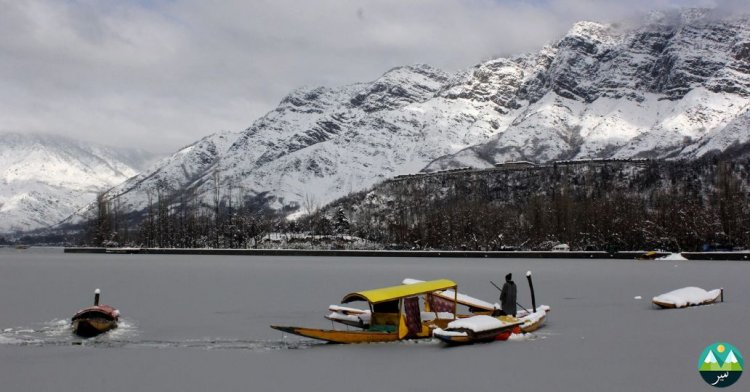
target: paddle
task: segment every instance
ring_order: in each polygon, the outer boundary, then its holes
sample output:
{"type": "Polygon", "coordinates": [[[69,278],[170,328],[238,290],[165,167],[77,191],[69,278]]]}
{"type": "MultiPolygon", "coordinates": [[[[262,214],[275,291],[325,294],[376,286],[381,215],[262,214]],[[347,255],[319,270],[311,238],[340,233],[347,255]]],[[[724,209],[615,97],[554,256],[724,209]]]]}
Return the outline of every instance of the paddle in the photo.
{"type": "MultiPolygon", "coordinates": [[[[520,304],[520,303],[517,302],[515,303],[529,314],[531,314],[531,312],[520,304]]],[[[492,281],[490,279],[491,284],[496,288],[502,293],[502,288],[501,288],[492,281]]]]}

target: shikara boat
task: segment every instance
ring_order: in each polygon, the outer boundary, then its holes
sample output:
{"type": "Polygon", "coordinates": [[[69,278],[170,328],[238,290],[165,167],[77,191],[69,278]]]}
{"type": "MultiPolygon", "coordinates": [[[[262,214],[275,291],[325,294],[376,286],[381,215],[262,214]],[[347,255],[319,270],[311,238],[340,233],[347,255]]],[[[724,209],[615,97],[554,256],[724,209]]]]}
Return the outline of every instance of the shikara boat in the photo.
{"type": "Polygon", "coordinates": [[[367,302],[369,306],[370,322],[364,330],[347,330],[321,329],[272,325],[272,328],[288,333],[310,338],[322,340],[333,343],[356,343],[389,342],[410,339],[430,338],[432,334],[432,329],[440,327],[445,328],[449,322],[455,320],[456,309],[455,294],[452,310],[448,319],[446,312],[440,312],[434,311],[434,317],[424,319],[419,302],[419,296],[439,292],[451,289],[456,293],[458,288],[455,282],[445,279],[441,279],[405,285],[401,285],[356,292],[348,294],[342,299],[342,303],[361,301],[367,302]]]}
{"type": "Polygon", "coordinates": [[[99,305],[100,294],[100,290],[96,288],[94,306],[89,307],[79,310],[71,319],[73,331],[76,335],[86,338],[96,336],[117,327],[119,320],[119,311],[113,307],[108,305],[99,305]]]}
{"type": "MultiPolygon", "coordinates": [[[[447,290],[431,292],[424,296],[425,310],[421,315],[423,320],[433,318],[437,314],[447,319],[446,313],[440,311],[449,311],[454,308],[454,303],[468,308],[470,314],[458,314],[456,318],[465,318],[477,315],[497,315],[499,308],[499,304],[493,304],[453,290],[448,288],[447,290]]],[[[360,309],[336,305],[332,305],[328,308],[330,313],[325,316],[326,319],[352,327],[366,329],[370,327],[371,314],[369,310],[360,309]]],[[[536,331],[546,323],[546,316],[550,309],[548,305],[540,305],[531,311],[524,309],[519,310],[516,318],[521,321],[520,332],[525,333],[536,331]]],[[[401,282],[406,285],[425,282],[421,280],[407,278],[401,282]]],[[[507,316],[499,316],[507,321],[513,321],[507,316]]],[[[510,334],[504,334],[506,338],[510,334]]]]}

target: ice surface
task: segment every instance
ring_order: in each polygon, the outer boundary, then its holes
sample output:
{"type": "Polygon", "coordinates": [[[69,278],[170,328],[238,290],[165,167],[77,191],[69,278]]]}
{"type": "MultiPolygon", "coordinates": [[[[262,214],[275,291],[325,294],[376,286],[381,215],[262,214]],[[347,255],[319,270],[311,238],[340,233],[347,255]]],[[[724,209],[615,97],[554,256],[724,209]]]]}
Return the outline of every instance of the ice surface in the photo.
{"type": "MultiPolygon", "coordinates": [[[[312,391],[332,392],[406,390],[549,391],[694,391],[705,386],[694,368],[708,341],[697,336],[707,331],[742,349],[750,346],[750,336],[742,326],[750,324],[747,262],[690,262],[673,269],[673,263],[633,263],[611,260],[510,259],[331,257],[96,255],[63,254],[58,250],[32,249],[22,252],[0,248],[0,330],[49,330],[61,333],[56,337],[32,332],[42,344],[0,344],[0,378],[3,392],[101,390],[103,379],[112,391],[312,391]],[[404,276],[421,276],[428,280],[448,277],[479,298],[494,298],[498,292],[486,282],[488,276],[501,276],[510,271],[517,275],[532,269],[537,301],[553,305],[547,325],[531,334],[514,335],[506,342],[447,349],[437,340],[365,345],[330,345],[285,335],[269,328],[270,323],[331,329],[331,322],[321,317],[329,303],[363,287],[385,287],[404,276]],[[75,345],[68,328],[70,315],[90,302],[92,286],[71,282],[95,282],[106,290],[108,302],[120,308],[136,328],[121,337],[112,334],[92,344],[75,345]],[[635,293],[656,293],[688,285],[687,281],[700,282],[707,287],[726,287],[730,299],[720,306],[701,307],[681,312],[654,311],[648,303],[631,299],[635,293]],[[57,317],[61,324],[36,325],[57,317]],[[28,291],[33,286],[34,296],[17,295],[28,291]]],[[[518,300],[525,305],[531,301],[527,284],[518,281],[518,300]]],[[[19,336],[2,332],[6,339],[19,336]]]]}

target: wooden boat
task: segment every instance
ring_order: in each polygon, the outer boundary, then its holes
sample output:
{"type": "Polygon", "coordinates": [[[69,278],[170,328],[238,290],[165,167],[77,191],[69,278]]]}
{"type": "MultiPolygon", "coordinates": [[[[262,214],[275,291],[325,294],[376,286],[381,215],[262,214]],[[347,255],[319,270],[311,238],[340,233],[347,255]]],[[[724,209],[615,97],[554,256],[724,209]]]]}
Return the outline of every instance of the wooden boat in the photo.
{"type": "Polygon", "coordinates": [[[455,300],[450,320],[435,311],[435,317],[429,320],[423,320],[418,296],[451,289],[457,292],[457,286],[455,282],[446,279],[442,279],[406,285],[393,286],[351,293],[346,295],[341,302],[346,303],[357,301],[364,301],[369,304],[371,321],[367,329],[350,331],[271,325],[272,328],[288,333],[310,338],[322,340],[333,343],[357,343],[388,342],[401,340],[431,338],[433,328],[446,327],[449,322],[455,320],[455,300]]]}
{"type": "Polygon", "coordinates": [[[459,345],[491,342],[497,340],[507,340],[513,330],[518,330],[522,322],[511,316],[502,316],[497,318],[486,315],[478,315],[462,319],[459,319],[448,324],[446,329],[437,328],[433,332],[433,337],[449,345],[459,345]]]}
{"type": "Polygon", "coordinates": [[[527,333],[536,331],[544,325],[546,321],[546,314],[550,311],[550,307],[546,305],[539,305],[536,309],[536,311],[532,311],[522,310],[517,314],[517,317],[522,323],[519,330],[523,333],[527,333]]]}
{"type": "Polygon", "coordinates": [[[686,288],[678,289],[652,298],[652,303],[661,308],[668,309],[680,308],[684,307],[705,305],[719,302],[723,302],[723,289],[717,289],[709,291],[696,287],[684,287],[686,288]]]}
{"type": "Polygon", "coordinates": [[[98,288],[95,292],[95,301],[94,306],[89,307],[79,310],[71,319],[73,331],[76,335],[86,338],[96,336],[117,327],[119,320],[119,311],[113,307],[108,305],[99,305],[100,291],[98,288]]]}

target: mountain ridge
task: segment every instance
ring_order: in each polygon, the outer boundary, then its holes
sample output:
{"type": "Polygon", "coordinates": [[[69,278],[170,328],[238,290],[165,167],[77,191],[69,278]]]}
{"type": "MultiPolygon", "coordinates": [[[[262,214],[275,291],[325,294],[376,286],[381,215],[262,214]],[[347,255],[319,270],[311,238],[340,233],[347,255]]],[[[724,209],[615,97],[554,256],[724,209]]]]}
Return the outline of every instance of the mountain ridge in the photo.
{"type": "Polygon", "coordinates": [[[205,205],[211,205],[218,192],[221,198],[261,198],[273,209],[303,213],[306,205],[322,205],[352,192],[363,190],[394,176],[466,167],[487,168],[508,161],[526,160],[539,163],[573,159],[625,159],[629,158],[696,159],[709,154],[744,148],[750,141],[749,119],[750,95],[750,30],[747,15],[716,19],[708,10],[695,9],[672,13],[653,13],[642,25],[627,27],[591,22],[577,22],[563,37],[536,52],[485,61],[453,74],[424,64],[392,68],[373,81],[337,87],[305,87],[292,91],[272,110],[241,132],[226,132],[209,135],[107,192],[129,211],[144,211],[155,192],[177,195],[189,193],[205,205]]]}
{"type": "Polygon", "coordinates": [[[86,143],[62,136],[42,134],[25,134],[6,132],[0,134],[0,215],[0,233],[24,231],[47,227],[56,224],[94,201],[97,193],[105,191],[132,176],[144,168],[144,164],[154,157],[151,153],[135,149],[121,149],[95,144],[86,143]]]}

